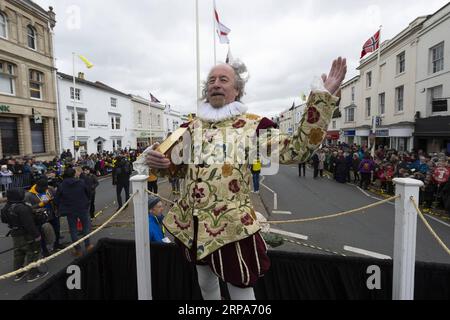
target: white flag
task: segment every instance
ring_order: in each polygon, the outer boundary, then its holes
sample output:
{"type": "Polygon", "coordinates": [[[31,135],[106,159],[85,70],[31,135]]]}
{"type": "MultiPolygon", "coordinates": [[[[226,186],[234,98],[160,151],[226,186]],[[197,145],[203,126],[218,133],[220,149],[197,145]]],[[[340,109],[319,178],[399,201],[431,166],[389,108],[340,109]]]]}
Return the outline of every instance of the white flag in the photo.
{"type": "Polygon", "coordinates": [[[232,31],[231,30],[220,22],[218,14],[215,5],[215,1],[214,4],[214,13],[216,21],[216,30],[218,34],[220,43],[224,43],[228,44],[230,42],[228,38],[228,34],[232,31]]]}

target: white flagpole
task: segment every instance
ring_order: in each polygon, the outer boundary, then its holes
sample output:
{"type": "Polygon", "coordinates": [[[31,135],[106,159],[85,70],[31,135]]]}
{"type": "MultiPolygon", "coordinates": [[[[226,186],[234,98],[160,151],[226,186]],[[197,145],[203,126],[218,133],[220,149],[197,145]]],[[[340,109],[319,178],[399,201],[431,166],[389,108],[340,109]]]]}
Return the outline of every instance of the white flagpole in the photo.
{"type": "Polygon", "coordinates": [[[200,88],[200,56],[199,37],[199,15],[198,4],[198,0],[196,0],[195,4],[196,6],[196,52],[197,82],[197,109],[199,106],[201,93],[200,88]]]}
{"type": "Polygon", "coordinates": [[[376,140],[376,120],[378,116],[381,116],[379,108],[379,85],[381,81],[381,69],[380,65],[381,55],[381,35],[382,25],[380,25],[379,33],[379,46],[377,56],[377,68],[376,89],[376,100],[375,100],[377,103],[376,108],[374,111],[375,116],[372,119],[372,124],[373,128],[372,131],[375,136],[375,139],[372,147],[371,154],[373,158],[375,156],[376,140]]]}
{"type": "Polygon", "coordinates": [[[73,97],[74,117],[74,146],[73,144],[74,152],[74,158],[76,162],[77,160],[77,152],[75,146],[75,144],[77,140],[77,131],[78,119],[76,103],[76,87],[75,68],[75,52],[73,52],[73,97]]]}
{"type": "Polygon", "coordinates": [[[218,64],[217,63],[216,52],[216,18],[215,14],[216,10],[215,0],[213,0],[213,35],[214,53],[214,65],[218,64]]]}

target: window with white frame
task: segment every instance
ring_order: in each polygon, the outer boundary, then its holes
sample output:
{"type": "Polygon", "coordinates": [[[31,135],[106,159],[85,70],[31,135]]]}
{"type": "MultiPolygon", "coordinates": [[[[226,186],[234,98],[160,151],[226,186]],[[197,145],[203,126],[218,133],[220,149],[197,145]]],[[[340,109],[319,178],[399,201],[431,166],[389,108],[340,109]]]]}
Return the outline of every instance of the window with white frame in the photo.
{"type": "Polygon", "coordinates": [[[142,112],[140,109],[138,112],[138,125],[141,126],[142,126],[142,112]]]}
{"type": "Polygon", "coordinates": [[[379,93],[379,100],[378,98],[379,104],[379,113],[380,115],[384,115],[385,113],[385,93],[381,93],[380,95],[379,93]]]}
{"type": "Polygon", "coordinates": [[[161,126],[161,116],[159,115],[157,115],[157,125],[160,126],[161,126]]]}
{"type": "Polygon", "coordinates": [[[350,108],[346,108],[345,111],[345,121],[348,122],[354,122],[354,120],[355,108],[351,107],[350,108]]]}
{"type": "Polygon", "coordinates": [[[436,73],[443,70],[444,68],[444,42],[443,42],[430,49],[430,72],[432,73],[436,73]]]}
{"type": "Polygon", "coordinates": [[[404,86],[400,86],[395,89],[396,105],[396,112],[403,112],[404,108],[404,86]]]}
{"type": "Polygon", "coordinates": [[[31,25],[27,26],[27,33],[28,47],[34,50],[37,50],[37,33],[35,29],[31,26],[29,26],[31,25]]]}
{"type": "Polygon", "coordinates": [[[366,98],[366,118],[369,118],[371,115],[371,98],[369,97],[370,98],[366,98]]]}
{"type": "Polygon", "coordinates": [[[355,87],[351,87],[351,101],[354,102],[355,100],[355,87]]]}
{"type": "Polygon", "coordinates": [[[397,74],[400,74],[405,72],[406,65],[405,52],[403,52],[398,55],[397,56],[397,74]]]}
{"type": "Polygon", "coordinates": [[[434,87],[428,89],[429,104],[433,113],[442,112],[447,112],[448,110],[447,99],[443,99],[443,87],[442,85],[434,87]]]}
{"type": "Polygon", "coordinates": [[[334,121],[336,120],[332,121],[332,129],[336,129],[336,121],[334,121]]]}
{"type": "Polygon", "coordinates": [[[112,98],[111,96],[111,107],[117,107],[117,99],[116,98],[112,98]]]}
{"type": "Polygon", "coordinates": [[[36,70],[29,70],[29,78],[30,96],[31,98],[40,100],[43,98],[42,95],[42,91],[44,83],[44,77],[43,73],[36,70]]]}
{"type": "Polygon", "coordinates": [[[121,117],[119,116],[111,116],[111,126],[112,130],[120,130],[121,124],[121,117]]]}
{"type": "MultiPolygon", "coordinates": [[[[81,89],[77,88],[75,90],[75,98],[77,101],[81,101],[81,89]]],[[[74,89],[72,86],[70,89],[70,99],[73,100],[74,100],[74,89]]]]}
{"type": "MultiPolygon", "coordinates": [[[[77,128],[86,128],[86,116],[85,112],[81,112],[77,110],[77,128]]],[[[75,116],[74,112],[71,112],[72,126],[73,129],[75,126],[75,116]]]]}
{"type": "Polygon", "coordinates": [[[120,139],[112,139],[112,144],[114,152],[115,151],[122,148],[122,140],[120,139]]]}
{"type": "Polygon", "coordinates": [[[5,61],[0,61],[0,93],[8,94],[13,95],[15,94],[15,80],[16,78],[15,73],[16,67],[12,64],[5,61]]]}
{"type": "Polygon", "coordinates": [[[0,37],[7,39],[8,37],[7,20],[6,15],[4,15],[1,11],[0,13],[0,37]]]}
{"type": "Polygon", "coordinates": [[[366,86],[367,88],[371,88],[372,86],[372,72],[370,71],[371,72],[367,72],[366,77],[366,86]]]}

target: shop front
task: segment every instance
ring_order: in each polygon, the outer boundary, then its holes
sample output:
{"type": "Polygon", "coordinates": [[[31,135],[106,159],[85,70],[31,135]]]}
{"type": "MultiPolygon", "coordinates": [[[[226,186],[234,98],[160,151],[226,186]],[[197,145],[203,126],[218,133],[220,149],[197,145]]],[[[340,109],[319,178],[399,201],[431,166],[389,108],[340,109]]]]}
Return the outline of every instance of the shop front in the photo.
{"type": "Polygon", "coordinates": [[[48,159],[56,155],[55,124],[56,119],[51,116],[51,112],[40,112],[38,108],[30,108],[23,106],[19,106],[0,103],[0,158],[7,157],[14,157],[33,156],[41,159],[48,159]]]}
{"type": "Polygon", "coordinates": [[[343,130],[344,142],[350,145],[355,143],[356,131],[355,129],[345,129],[343,130]]]}
{"type": "Polygon", "coordinates": [[[414,137],[414,148],[417,150],[422,150],[428,153],[441,152],[445,152],[450,155],[450,116],[437,116],[421,119],[416,119],[414,137]]]}
{"type": "Polygon", "coordinates": [[[328,145],[336,145],[338,140],[340,139],[340,132],[339,130],[335,130],[333,131],[327,131],[326,140],[328,145]]]}

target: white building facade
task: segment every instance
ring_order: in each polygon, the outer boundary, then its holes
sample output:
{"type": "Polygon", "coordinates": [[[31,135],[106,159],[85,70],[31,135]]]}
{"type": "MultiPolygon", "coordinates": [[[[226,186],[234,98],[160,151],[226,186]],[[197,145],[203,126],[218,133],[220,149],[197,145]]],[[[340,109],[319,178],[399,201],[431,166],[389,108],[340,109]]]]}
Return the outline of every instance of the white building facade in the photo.
{"type": "Polygon", "coordinates": [[[141,96],[130,95],[133,108],[133,126],[131,130],[131,136],[133,140],[133,148],[145,148],[156,142],[163,142],[165,135],[163,128],[164,106],[158,103],[154,103],[147,99],[140,97],[141,96]]]}
{"type": "Polygon", "coordinates": [[[165,109],[164,114],[164,133],[166,138],[170,133],[172,133],[182,125],[185,121],[185,116],[184,116],[178,111],[173,109],[169,106],[168,105],[165,109]]]}
{"type": "Polygon", "coordinates": [[[75,93],[73,89],[73,77],[59,72],[57,77],[58,87],[58,96],[60,112],[60,121],[63,149],[69,149],[74,153],[74,144],[79,145],[79,155],[90,154],[106,151],[114,151],[127,148],[136,148],[136,140],[133,134],[133,107],[131,97],[125,94],[100,82],[92,82],[84,79],[84,75],[80,74],[76,80],[75,93]],[[77,121],[75,121],[74,104],[74,98],[77,112],[77,121]]]}
{"type": "Polygon", "coordinates": [[[427,152],[439,152],[444,151],[450,154],[450,112],[449,108],[450,92],[450,4],[447,5],[427,19],[423,24],[422,30],[418,33],[417,40],[417,58],[416,69],[417,67],[415,98],[416,106],[415,149],[419,150],[421,149],[427,152]]]}

